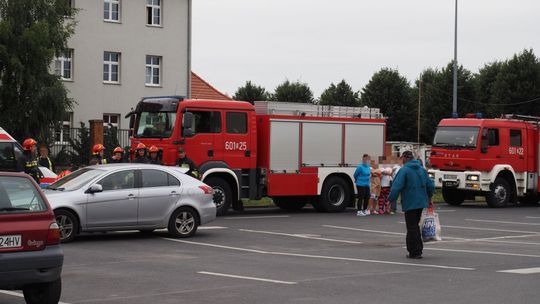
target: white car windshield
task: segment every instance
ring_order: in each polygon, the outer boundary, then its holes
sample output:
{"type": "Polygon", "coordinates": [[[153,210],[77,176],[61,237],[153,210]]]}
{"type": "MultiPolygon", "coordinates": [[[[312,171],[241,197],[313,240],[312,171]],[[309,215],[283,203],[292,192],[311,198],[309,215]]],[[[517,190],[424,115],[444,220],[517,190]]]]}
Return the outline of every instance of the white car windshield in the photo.
{"type": "Polygon", "coordinates": [[[70,174],[59,180],[47,187],[47,189],[53,190],[66,191],[71,191],[76,190],[80,188],[96,177],[104,172],[103,170],[88,168],[82,168],[70,174]]]}

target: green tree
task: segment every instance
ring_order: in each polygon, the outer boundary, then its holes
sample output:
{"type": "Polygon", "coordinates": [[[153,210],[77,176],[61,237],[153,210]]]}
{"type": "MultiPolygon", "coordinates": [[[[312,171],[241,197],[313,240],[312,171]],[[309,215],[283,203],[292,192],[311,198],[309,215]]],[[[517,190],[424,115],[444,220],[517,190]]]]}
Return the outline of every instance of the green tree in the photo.
{"type": "Polygon", "coordinates": [[[105,149],[105,155],[103,155],[107,158],[109,158],[112,156],[112,152],[114,148],[115,148],[121,145],[120,144],[118,140],[118,128],[116,127],[111,124],[107,125],[109,126],[105,126],[104,131],[104,140],[103,138],[105,149]]]}
{"type": "Polygon", "coordinates": [[[312,103],[314,102],[313,94],[311,90],[307,84],[298,81],[294,82],[287,80],[276,87],[274,94],[272,96],[272,100],[276,101],[287,102],[312,103]]]}
{"type": "Polygon", "coordinates": [[[514,55],[512,59],[505,61],[502,65],[493,84],[490,99],[498,104],[497,110],[502,114],[509,113],[531,115],[538,115],[536,113],[540,113],[540,83],[540,60],[535,55],[532,50],[525,50],[521,53],[514,55]]]}
{"type": "Polygon", "coordinates": [[[475,101],[483,106],[483,112],[486,117],[496,117],[500,115],[502,110],[499,105],[500,103],[496,98],[495,93],[494,95],[495,86],[494,86],[498,76],[500,73],[504,63],[497,61],[486,65],[480,69],[478,73],[474,75],[474,79],[475,101]]]}
{"type": "Polygon", "coordinates": [[[384,115],[388,117],[387,124],[387,140],[406,141],[416,141],[416,130],[415,126],[417,105],[413,102],[412,91],[406,78],[400,75],[398,71],[386,68],[375,73],[369,82],[362,90],[360,101],[361,105],[365,105],[374,108],[379,108],[384,115]]]}
{"type": "Polygon", "coordinates": [[[0,124],[18,139],[28,136],[40,138],[48,138],[45,134],[53,124],[61,120],[65,112],[70,109],[72,102],[67,96],[67,92],[58,76],[52,75],[49,70],[54,58],[62,53],[66,46],[67,39],[73,34],[75,20],[63,17],[68,14],[76,14],[69,6],[66,0],[0,0],[0,124]]]}
{"type": "MultiPolygon", "coordinates": [[[[453,85],[453,65],[451,61],[446,67],[440,70],[428,69],[421,74],[422,87],[421,118],[421,131],[420,138],[421,142],[431,143],[438,124],[441,119],[451,117],[452,113],[453,85]]],[[[473,74],[462,66],[458,66],[458,112],[461,117],[467,113],[482,112],[482,105],[474,101],[475,94],[473,78],[473,74]]],[[[413,90],[414,100],[416,101],[418,97],[418,82],[413,90]]],[[[414,112],[414,118],[418,112],[414,112]]],[[[414,125],[417,126],[416,119],[414,125]]]]}
{"type": "Polygon", "coordinates": [[[78,166],[85,165],[89,164],[92,145],[92,140],[89,128],[87,128],[83,122],[80,122],[80,129],[78,130],[79,134],[72,134],[76,136],[67,138],[70,144],[74,151],[67,151],[72,164],[78,166]]]}
{"type": "Polygon", "coordinates": [[[256,101],[262,101],[270,99],[270,94],[266,91],[264,87],[255,85],[251,81],[247,81],[243,87],[238,88],[232,98],[235,100],[243,101],[247,101],[253,104],[255,100],[256,101]]]}
{"type": "Polygon", "coordinates": [[[347,84],[345,80],[343,80],[335,86],[333,83],[320,95],[319,104],[323,105],[344,106],[359,106],[359,99],[358,92],[354,92],[349,84],[347,84]]]}

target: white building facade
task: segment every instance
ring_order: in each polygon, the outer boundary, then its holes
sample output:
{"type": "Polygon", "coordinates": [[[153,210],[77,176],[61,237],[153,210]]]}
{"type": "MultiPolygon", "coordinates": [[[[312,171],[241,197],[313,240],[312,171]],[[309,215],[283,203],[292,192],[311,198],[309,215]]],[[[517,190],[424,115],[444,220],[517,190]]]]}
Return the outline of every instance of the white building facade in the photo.
{"type": "Polygon", "coordinates": [[[105,124],[111,123],[121,129],[129,129],[129,121],[123,117],[145,96],[181,95],[188,96],[190,91],[191,49],[191,12],[192,0],[71,0],[71,5],[77,9],[75,33],[68,42],[68,48],[61,57],[56,59],[53,65],[55,73],[62,78],[71,98],[75,101],[72,113],[65,118],[64,127],[79,127],[79,122],[83,122],[88,126],[88,120],[103,119],[105,124]]]}

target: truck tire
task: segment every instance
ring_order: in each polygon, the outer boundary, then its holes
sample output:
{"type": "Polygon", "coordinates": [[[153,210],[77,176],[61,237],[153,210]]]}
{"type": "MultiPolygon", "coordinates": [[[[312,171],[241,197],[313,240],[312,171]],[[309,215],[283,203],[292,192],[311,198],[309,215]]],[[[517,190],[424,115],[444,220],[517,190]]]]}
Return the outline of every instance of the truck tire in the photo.
{"type": "Polygon", "coordinates": [[[486,195],[486,201],[489,207],[496,208],[506,207],[511,201],[512,195],[512,190],[509,184],[505,179],[501,177],[497,177],[490,187],[490,191],[486,195]]]}
{"type": "Polygon", "coordinates": [[[51,282],[45,283],[40,283],[28,285],[23,287],[23,293],[26,303],[31,304],[56,304],[60,301],[62,286],[60,277],[56,280],[51,282]]]}
{"type": "Polygon", "coordinates": [[[315,209],[320,212],[339,212],[343,211],[352,200],[352,190],[345,180],[339,177],[335,176],[330,176],[324,183],[322,188],[320,197],[318,199],[314,204],[315,209]]]}
{"type": "Polygon", "coordinates": [[[282,196],[280,197],[273,197],[273,203],[278,207],[281,209],[285,210],[294,211],[298,211],[305,207],[307,203],[303,201],[301,197],[293,197],[282,196]]]}
{"type": "Polygon", "coordinates": [[[233,198],[232,193],[231,187],[228,182],[221,178],[217,177],[211,177],[204,181],[204,182],[210,186],[214,189],[214,202],[216,206],[216,213],[218,216],[225,215],[231,207],[233,198]]]}
{"type": "Polygon", "coordinates": [[[466,192],[455,189],[449,188],[443,188],[442,191],[443,198],[446,203],[453,206],[457,206],[461,205],[464,201],[466,196],[466,192]]]}

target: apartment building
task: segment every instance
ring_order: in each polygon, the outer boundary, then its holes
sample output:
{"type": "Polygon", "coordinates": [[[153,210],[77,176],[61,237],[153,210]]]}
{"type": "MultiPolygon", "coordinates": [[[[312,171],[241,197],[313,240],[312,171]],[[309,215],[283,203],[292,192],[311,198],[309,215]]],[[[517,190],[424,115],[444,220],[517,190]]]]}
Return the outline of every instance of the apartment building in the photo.
{"type": "MultiPolygon", "coordinates": [[[[190,96],[191,30],[191,0],[68,0],[78,11],[75,17],[77,23],[74,34],[68,43],[68,49],[53,64],[54,72],[62,78],[71,98],[76,102],[71,114],[64,119],[65,128],[78,127],[80,122],[87,122],[92,119],[103,119],[105,124],[110,124],[127,130],[129,121],[123,117],[144,96],[175,95],[190,96]]],[[[62,140],[62,135],[58,133],[57,140],[62,140]]]]}

